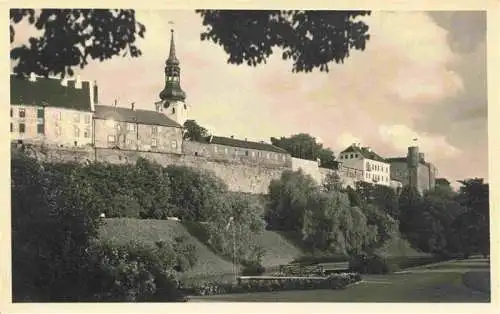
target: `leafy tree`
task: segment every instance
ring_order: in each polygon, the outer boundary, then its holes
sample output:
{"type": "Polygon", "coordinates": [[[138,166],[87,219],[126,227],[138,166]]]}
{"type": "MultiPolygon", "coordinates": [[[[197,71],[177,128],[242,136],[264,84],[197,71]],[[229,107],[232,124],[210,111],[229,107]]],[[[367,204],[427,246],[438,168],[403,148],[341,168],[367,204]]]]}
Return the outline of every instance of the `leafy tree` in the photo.
{"type": "Polygon", "coordinates": [[[269,186],[269,205],[266,214],[266,220],[271,228],[278,230],[289,231],[300,231],[303,227],[303,218],[305,212],[312,202],[311,198],[315,196],[319,188],[313,178],[300,171],[284,171],[279,180],[272,180],[269,186]]]}
{"type": "Polygon", "coordinates": [[[322,144],[316,143],[316,139],[308,134],[300,133],[291,136],[287,138],[285,137],[277,138],[271,137],[271,142],[272,144],[285,150],[290,153],[293,157],[311,160],[316,160],[320,158],[321,166],[327,168],[336,168],[334,153],[328,148],[323,148],[322,144]]]}
{"type": "Polygon", "coordinates": [[[85,68],[89,59],[107,60],[119,55],[137,57],[141,55],[141,51],[135,44],[137,37],[144,37],[145,29],[144,25],[136,21],[135,11],[119,9],[112,10],[102,9],[10,9],[10,42],[13,43],[15,38],[15,25],[26,19],[32,27],[43,32],[40,37],[30,37],[28,46],[24,45],[11,47],[10,58],[18,62],[14,69],[15,73],[26,76],[33,72],[39,75],[66,75],[73,76],[75,67],[85,68]]]}
{"type": "Polygon", "coordinates": [[[325,177],[324,181],[323,182],[323,189],[328,192],[337,191],[341,191],[343,190],[342,181],[340,175],[336,172],[329,172],[325,177]]]}
{"type": "MultiPolygon", "coordinates": [[[[368,26],[359,18],[370,14],[370,11],[331,11],[309,10],[304,11],[228,10],[197,10],[206,29],[201,35],[201,40],[210,40],[222,47],[229,56],[228,63],[233,64],[246,63],[253,66],[266,62],[276,47],[282,51],[282,58],[293,62],[292,72],[309,72],[313,70],[328,71],[330,62],[340,63],[349,57],[351,50],[364,50],[369,37],[368,26]]],[[[16,33],[16,25],[25,19],[33,27],[42,32],[40,36],[30,37],[28,45],[11,47],[11,59],[18,62],[14,70],[17,74],[26,76],[33,72],[39,75],[73,75],[75,67],[85,68],[89,59],[103,61],[118,56],[140,57],[141,51],[135,44],[137,37],[143,38],[146,30],[144,25],[137,21],[134,10],[76,9],[10,9],[10,40],[13,44],[16,33]]]]}
{"type": "Polygon", "coordinates": [[[88,258],[87,250],[92,241],[96,238],[99,226],[99,200],[95,198],[94,187],[84,179],[82,172],[70,165],[58,166],[39,163],[35,160],[22,155],[13,155],[11,161],[12,225],[12,251],[13,297],[14,301],[46,301],[81,300],[89,295],[88,258]]]}
{"type": "Polygon", "coordinates": [[[324,250],[338,254],[354,254],[363,250],[375,235],[376,230],[368,226],[366,216],[356,207],[351,207],[347,195],[342,192],[333,191],[327,193],[319,192],[315,192],[311,199],[311,203],[304,214],[304,225],[302,231],[305,242],[314,249],[324,250]]]}
{"type": "Polygon", "coordinates": [[[183,136],[184,139],[188,139],[199,142],[203,140],[207,135],[208,137],[208,130],[203,127],[199,125],[198,124],[195,120],[186,120],[184,124],[185,132],[183,136]]]}
{"type": "Polygon", "coordinates": [[[165,170],[169,177],[171,182],[170,188],[171,192],[171,203],[174,208],[175,215],[183,220],[196,221],[205,221],[210,217],[212,207],[211,202],[219,195],[228,190],[227,185],[212,172],[205,171],[190,167],[169,165],[165,170]]]}
{"type": "Polygon", "coordinates": [[[214,197],[210,203],[210,209],[205,226],[209,236],[208,242],[212,248],[229,258],[233,257],[233,244],[236,248],[236,255],[237,263],[259,262],[263,252],[257,239],[264,229],[264,222],[261,217],[263,208],[250,197],[242,193],[226,192],[214,197]]]}
{"type": "Polygon", "coordinates": [[[196,10],[203,20],[203,24],[207,28],[201,35],[201,40],[209,40],[223,47],[224,51],[229,55],[228,63],[235,64],[246,63],[253,66],[266,62],[275,48],[281,48],[283,60],[293,60],[292,72],[309,72],[317,68],[321,71],[328,71],[330,62],[340,63],[349,56],[352,49],[364,50],[367,42],[370,37],[367,33],[368,27],[364,22],[356,19],[361,16],[369,15],[370,11],[332,11],[310,10],[303,11],[255,10],[196,10]]]}
{"type": "Polygon", "coordinates": [[[461,235],[461,242],[465,249],[465,254],[476,252],[480,252],[485,255],[489,255],[490,249],[490,241],[489,202],[489,185],[484,183],[484,179],[475,178],[459,181],[462,185],[457,198],[460,203],[467,208],[466,212],[462,213],[455,225],[458,233],[461,235]]]}

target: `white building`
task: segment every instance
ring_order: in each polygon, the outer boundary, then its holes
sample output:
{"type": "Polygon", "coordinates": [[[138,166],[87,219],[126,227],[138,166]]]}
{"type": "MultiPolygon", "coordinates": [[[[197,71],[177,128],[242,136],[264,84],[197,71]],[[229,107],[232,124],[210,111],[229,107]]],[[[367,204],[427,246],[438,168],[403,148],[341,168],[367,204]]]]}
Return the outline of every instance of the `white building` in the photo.
{"type": "Polygon", "coordinates": [[[390,163],[386,162],[386,160],[377,154],[369,147],[362,147],[358,144],[354,143],[344,150],[339,155],[339,162],[341,162],[344,167],[346,167],[362,171],[362,181],[381,185],[390,186],[391,182],[390,173],[390,163]]]}

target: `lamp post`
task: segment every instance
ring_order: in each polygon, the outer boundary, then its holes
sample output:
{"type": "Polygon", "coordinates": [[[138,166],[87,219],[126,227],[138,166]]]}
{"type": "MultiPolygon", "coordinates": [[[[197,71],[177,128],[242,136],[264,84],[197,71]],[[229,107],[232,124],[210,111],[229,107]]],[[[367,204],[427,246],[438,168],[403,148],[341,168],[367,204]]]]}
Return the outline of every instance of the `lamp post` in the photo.
{"type": "Polygon", "coordinates": [[[231,216],[229,219],[227,226],[226,224],[226,229],[227,231],[232,224],[233,249],[233,270],[235,282],[237,281],[237,275],[236,256],[236,240],[235,231],[234,217],[231,216]]]}

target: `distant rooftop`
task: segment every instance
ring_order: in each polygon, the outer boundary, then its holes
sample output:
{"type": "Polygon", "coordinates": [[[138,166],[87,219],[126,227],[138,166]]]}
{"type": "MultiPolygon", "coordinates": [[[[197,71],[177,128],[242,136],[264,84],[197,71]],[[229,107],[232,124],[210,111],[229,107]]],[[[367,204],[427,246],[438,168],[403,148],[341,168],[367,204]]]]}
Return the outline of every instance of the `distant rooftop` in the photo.
{"type": "Polygon", "coordinates": [[[361,147],[356,144],[352,144],[340,153],[347,153],[349,152],[358,153],[362,156],[367,159],[373,160],[381,162],[387,162],[384,158],[379,155],[372,150],[367,147],[361,147]]]}
{"type": "Polygon", "coordinates": [[[250,149],[265,151],[280,153],[284,154],[288,154],[287,151],[279,147],[263,142],[258,142],[245,140],[241,140],[228,137],[214,136],[209,136],[205,138],[207,143],[217,144],[222,145],[250,149]]]}
{"type": "Polygon", "coordinates": [[[133,109],[129,108],[109,106],[95,105],[95,118],[100,119],[112,119],[118,121],[124,122],[137,123],[149,125],[154,125],[172,127],[176,127],[180,128],[182,126],[173,120],[169,118],[162,113],[150,110],[133,109]]]}

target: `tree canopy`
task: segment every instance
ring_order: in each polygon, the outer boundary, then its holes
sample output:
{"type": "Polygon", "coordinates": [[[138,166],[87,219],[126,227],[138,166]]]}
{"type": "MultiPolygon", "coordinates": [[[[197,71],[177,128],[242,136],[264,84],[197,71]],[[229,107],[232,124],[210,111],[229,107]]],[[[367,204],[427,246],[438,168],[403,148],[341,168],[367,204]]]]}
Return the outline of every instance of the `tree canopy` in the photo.
{"type": "Polygon", "coordinates": [[[75,67],[84,68],[88,63],[89,59],[103,61],[119,55],[137,57],[141,55],[141,51],[135,44],[137,37],[144,37],[146,26],[136,21],[135,11],[119,9],[112,10],[104,9],[10,9],[10,36],[11,48],[10,55],[11,59],[18,62],[13,71],[20,75],[28,75],[32,72],[44,76],[51,74],[56,75],[66,75],[73,76],[75,67]],[[15,39],[15,25],[26,19],[31,26],[42,32],[39,37],[30,37],[28,45],[12,46],[15,39]]]}
{"type": "Polygon", "coordinates": [[[369,26],[356,18],[362,16],[369,15],[370,11],[354,11],[310,10],[301,11],[285,10],[196,10],[201,16],[206,29],[201,35],[201,40],[209,40],[221,46],[229,56],[228,63],[235,64],[245,63],[251,66],[256,66],[267,61],[270,56],[276,51],[272,49],[280,48],[282,52],[282,59],[293,61],[292,72],[310,72],[315,69],[328,72],[330,62],[340,63],[349,57],[351,49],[364,50],[367,42],[370,37],[368,33],[369,26]]]}
{"type": "Polygon", "coordinates": [[[327,168],[335,168],[335,157],[333,151],[328,148],[324,148],[322,144],[317,143],[317,139],[308,134],[300,133],[292,135],[289,137],[283,137],[279,138],[271,137],[271,143],[276,146],[284,149],[290,153],[292,157],[313,160],[320,158],[321,166],[327,168]]]}
{"type": "Polygon", "coordinates": [[[185,132],[183,136],[184,139],[189,139],[195,141],[201,141],[204,137],[208,136],[208,130],[205,128],[199,125],[195,120],[189,119],[190,120],[186,120],[184,124],[185,132]]]}
{"type": "MultiPolygon", "coordinates": [[[[341,63],[350,56],[351,50],[364,50],[369,37],[368,25],[357,18],[369,15],[371,11],[334,11],[308,10],[302,11],[272,10],[195,10],[200,16],[205,29],[199,36],[202,41],[209,40],[222,47],[228,56],[228,63],[238,65],[244,63],[254,66],[267,62],[268,58],[280,48],[283,60],[292,60],[292,72],[310,72],[316,69],[328,72],[330,62],[341,63]]],[[[32,72],[44,76],[51,75],[73,76],[76,67],[84,68],[88,64],[89,59],[103,61],[118,56],[140,57],[142,52],[136,44],[137,37],[144,38],[146,31],[145,25],[136,20],[135,10],[115,9],[10,9],[10,59],[18,62],[13,72],[26,76],[32,72]],[[16,27],[21,21],[27,21],[30,26],[42,33],[38,36],[29,37],[28,44],[15,45],[16,27]]]]}

